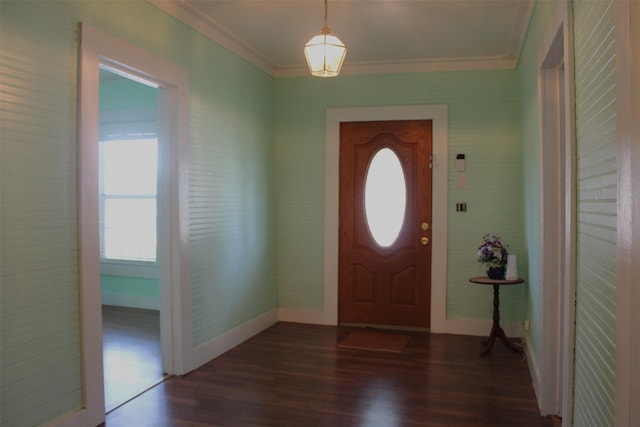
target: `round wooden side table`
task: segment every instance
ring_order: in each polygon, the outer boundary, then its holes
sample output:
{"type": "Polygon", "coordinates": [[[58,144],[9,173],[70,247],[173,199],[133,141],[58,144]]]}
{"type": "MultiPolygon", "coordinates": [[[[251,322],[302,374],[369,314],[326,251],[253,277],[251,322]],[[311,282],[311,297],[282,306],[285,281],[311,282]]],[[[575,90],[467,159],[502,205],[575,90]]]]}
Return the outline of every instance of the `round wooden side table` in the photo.
{"type": "Polygon", "coordinates": [[[514,343],[508,339],[500,325],[499,300],[499,290],[500,286],[515,285],[525,282],[521,278],[509,280],[497,279],[491,279],[485,276],[471,277],[468,282],[484,285],[493,285],[494,294],[493,305],[493,325],[489,337],[485,340],[483,340],[483,345],[488,346],[481,354],[481,356],[485,356],[489,353],[493,346],[495,339],[499,338],[502,343],[508,348],[517,353],[522,354],[524,353],[524,348],[520,345],[514,343]]]}

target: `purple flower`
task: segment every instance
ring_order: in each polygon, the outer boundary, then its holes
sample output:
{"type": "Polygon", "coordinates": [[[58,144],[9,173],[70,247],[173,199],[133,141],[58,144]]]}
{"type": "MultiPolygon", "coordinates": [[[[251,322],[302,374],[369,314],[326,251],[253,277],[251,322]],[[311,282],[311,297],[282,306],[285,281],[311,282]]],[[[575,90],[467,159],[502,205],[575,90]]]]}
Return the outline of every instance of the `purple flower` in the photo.
{"type": "Polygon", "coordinates": [[[478,248],[477,257],[478,255],[478,262],[484,264],[488,267],[505,267],[508,253],[507,250],[508,245],[504,243],[498,235],[493,235],[487,234],[483,236],[483,243],[478,248]]]}

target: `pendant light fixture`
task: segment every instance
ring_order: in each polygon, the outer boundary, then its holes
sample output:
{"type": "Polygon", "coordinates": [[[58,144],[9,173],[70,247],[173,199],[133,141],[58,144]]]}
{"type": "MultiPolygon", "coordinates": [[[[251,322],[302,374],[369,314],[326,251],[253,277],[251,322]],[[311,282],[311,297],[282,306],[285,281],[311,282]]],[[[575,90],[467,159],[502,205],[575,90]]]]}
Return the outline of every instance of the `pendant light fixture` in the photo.
{"type": "Polygon", "coordinates": [[[307,62],[312,75],[322,77],[333,77],[339,74],[342,64],[346,55],[346,47],[340,40],[331,33],[331,29],[327,25],[328,7],[327,0],[324,0],[325,13],[324,18],[324,25],[319,35],[313,37],[305,46],[304,50],[307,62]]]}

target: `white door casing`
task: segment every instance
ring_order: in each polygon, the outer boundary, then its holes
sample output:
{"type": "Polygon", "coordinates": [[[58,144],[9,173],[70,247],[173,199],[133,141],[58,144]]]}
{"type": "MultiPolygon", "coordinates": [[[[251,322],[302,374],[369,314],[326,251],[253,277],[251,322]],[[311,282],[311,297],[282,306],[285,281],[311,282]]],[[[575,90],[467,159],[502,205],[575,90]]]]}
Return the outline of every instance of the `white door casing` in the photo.
{"type": "Polygon", "coordinates": [[[168,374],[183,374],[187,368],[185,359],[192,349],[190,293],[188,271],[188,222],[186,206],[188,206],[187,113],[188,75],[185,70],[108,35],[85,24],[81,24],[78,124],[79,264],[79,283],[81,299],[81,334],[84,400],[84,409],[68,419],[64,425],[99,425],[105,418],[101,315],[98,186],[99,69],[102,65],[159,86],[164,126],[159,135],[166,137],[167,143],[161,145],[159,154],[167,169],[159,177],[164,194],[159,196],[158,241],[169,243],[159,247],[161,313],[167,314],[161,318],[161,328],[168,336],[163,340],[170,362],[164,367],[168,374]]]}
{"type": "Polygon", "coordinates": [[[541,234],[541,272],[541,316],[543,341],[539,353],[539,367],[532,370],[540,408],[542,414],[559,415],[571,425],[573,401],[573,364],[575,325],[576,220],[575,215],[575,120],[573,70],[573,44],[569,2],[559,2],[547,27],[538,55],[541,151],[541,234]]]}

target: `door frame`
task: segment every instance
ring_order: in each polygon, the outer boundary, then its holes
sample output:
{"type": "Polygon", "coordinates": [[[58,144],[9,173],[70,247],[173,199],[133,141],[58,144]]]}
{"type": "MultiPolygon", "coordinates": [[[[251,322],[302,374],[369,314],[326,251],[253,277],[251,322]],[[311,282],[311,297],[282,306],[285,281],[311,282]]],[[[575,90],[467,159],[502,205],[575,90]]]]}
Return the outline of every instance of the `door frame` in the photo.
{"type": "Polygon", "coordinates": [[[185,70],[87,25],[82,22],[80,29],[78,128],[78,192],[80,323],[83,377],[84,407],[78,415],[81,425],[97,425],[105,421],[100,278],[99,204],[98,185],[99,69],[102,64],[159,85],[164,109],[159,112],[165,119],[166,126],[161,133],[166,134],[165,154],[167,171],[159,177],[167,180],[164,184],[168,195],[165,200],[159,200],[166,215],[160,214],[158,222],[159,241],[170,242],[159,250],[159,265],[161,312],[168,314],[160,321],[168,336],[170,360],[168,374],[183,374],[191,346],[191,307],[188,271],[188,220],[185,208],[188,204],[187,111],[188,74],[185,70]]]}
{"type": "Polygon", "coordinates": [[[637,332],[640,325],[640,312],[639,307],[640,293],[640,197],[640,123],[637,119],[640,113],[640,2],[628,1],[615,1],[616,83],[618,164],[617,261],[616,344],[615,383],[615,425],[627,427],[640,425],[640,376],[640,337],[637,332]]]}
{"type": "Polygon", "coordinates": [[[431,308],[430,331],[434,333],[446,333],[447,238],[447,223],[448,207],[447,203],[448,149],[448,107],[442,103],[432,105],[418,105],[375,107],[332,108],[326,109],[325,139],[324,262],[324,298],[323,323],[337,325],[338,321],[338,262],[339,198],[339,169],[340,123],[355,121],[420,120],[432,120],[432,163],[433,167],[432,186],[432,243],[431,274],[431,308]]]}
{"type": "Polygon", "coordinates": [[[564,423],[572,424],[574,368],[576,277],[576,167],[575,108],[572,23],[570,6],[565,2],[559,2],[546,29],[543,41],[538,52],[541,152],[541,251],[544,255],[541,259],[541,335],[546,338],[541,343],[538,366],[533,369],[541,414],[561,415],[564,423]],[[564,114],[564,125],[560,119],[564,114]]]}

